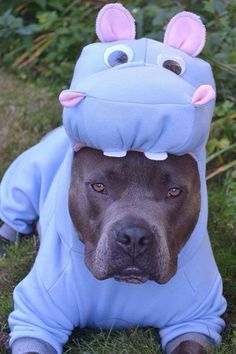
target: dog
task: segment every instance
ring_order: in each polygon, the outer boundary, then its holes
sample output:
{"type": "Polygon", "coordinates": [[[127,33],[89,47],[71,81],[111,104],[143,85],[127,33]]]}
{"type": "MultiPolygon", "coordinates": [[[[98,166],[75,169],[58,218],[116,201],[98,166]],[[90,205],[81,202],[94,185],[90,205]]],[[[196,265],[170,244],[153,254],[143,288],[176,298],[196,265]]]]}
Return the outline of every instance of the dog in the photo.
{"type": "Polygon", "coordinates": [[[72,166],[72,175],[69,196],[69,211],[74,225],[81,240],[85,245],[85,263],[95,277],[100,280],[113,277],[117,280],[138,284],[150,280],[163,284],[170,280],[177,271],[177,256],[191,234],[197,221],[200,208],[200,183],[196,163],[190,155],[178,156],[170,155],[168,159],[162,162],[149,161],[143,154],[136,152],[129,152],[127,157],[120,159],[102,157],[102,152],[87,148],[75,155],[72,166]]]}
{"type": "MultiPolygon", "coordinates": [[[[196,162],[190,155],[178,156],[170,155],[167,160],[160,162],[149,160],[142,154],[137,152],[129,152],[125,158],[120,159],[105,157],[101,151],[86,148],[75,154],[73,161],[69,197],[69,212],[79,238],[85,245],[85,263],[93,275],[99,280],[110,278],[133,284],[142,284],[149,280],[162,284],[166,283],[173,277],[177,270],[178,254],[187,241],[193,230],[197,221],[200,209],[200,182],[196,162]]],[[[192,343],[196,346],[201,346],[196,343],[192,343]]],[[[189,345],[189,341],[183,345],[189,345]]]]}
{"type": "MultiPolygon", "coordinates": [[[[49,183],[40,208],[39,219],[41,244],[35,263],[30,273],[14,290],[15,309],[8,318],[11,331],[10,343],[13,353],[20,353],[21,347],[33,348],[40,353],[61,353],[63,343],[67,341],[74,326],[87,327],[114,328],[152,326],[160,329],[163,349],[166,353],[182,353],[190,347],[194,354],[202,353],[212,340],[217,341],[216,326],[223,328],[224,322],[219,317],[225,307],[224,298],[215,295],[221,291],[221,279],[215,264],[208,238],[199,236],[199,222],[202,218],[201,209],[201,185],[197,162],[191,155],[175,156],[170,154],[166,160],[160,161],[148,160],[142,152],[128,152],[126,157],[118,158],[104,156],[102,151],[85,147],[76,153],[63,142],[65,136],[60,127],[23,156],[21,169],[18,163],[11,165],[18,177],[12,182],[20,184],[20,174],[25,171],[24,166],[37,166],[31,174],[41,176],[41,182],[47,180],[48,168],[55,159],[54,153],[60,154],[60,165],[49,183]],[[46,147],[51,152],[46,159],[38,159],[46,147]],[[64,149],[50,150],[49,145],[54,148],[56,143],[64,149]]],[[[19,198],[19,189],[15,188],[19,198]]],[[[41,193],[46,189],[44,184],[41,193]]]]}
{"type": "MultiPolygon", "coordinates": [[[[197,222],[200,209],[200,181],[196,161],[188,154],[181,156],[169,155],[168,159],[163,161],[155,161],[149,160],[140,152],[129,152],[126,157],[119,159],[104,156],[101,151],[85,148],[74,154],[69,192],[68,206],[70,215],[78,236],[85,246],[84,260],[88,268],[95,278],[102,280],[110,278],[131,284],[142,284],[148,281],[152,281],[162,285],[166,283],[177,273],[178,255],[188,240],[197,222]]],[[[180,344],[172,353],[181,353],[189,347],[196,353],[204,353],[204,348],[196,342],[187,340],[180,344]]]]}
{"type": "Polygon", "coordinates": [[[12,230],[25,233],[31,232],[33,220],[39,216],[41,244],[35,263],[30,273],[14,290],[15,309],[9,316],[11,335],[10,345],[14,354],[34,352],[51,354],[60,353],[74,326],[109,328],[136,326],[152,326],[160,329],[163,350],[173,354],[191,351],[195,354],[202,353],[210,343],[219,344],[224,321],[220,318],[226,307],[222,292],[222,281],[213,256],[207,231],[207,194],[205,178],[206,155],[205,149],[215,102],[215,83],[209,64],[195,57],[202,51],[205,41],[205,28],[198,16],[187,12],[178,13],[167,26],[163,43],[147,39],[135,40],[135,28],[133,16],[121,4],[106,4],[99,14],[96,23],[96,32],[101,42],[85,47],[76,65],[70,89],[62,91],[59,98],[63,108],[63,125],[68,136],[61,139],[59,131],[55,132],[13,164],[2,180],[0,216],[5,223],[1,228],[2,236],[11,234],[12,230]]]}

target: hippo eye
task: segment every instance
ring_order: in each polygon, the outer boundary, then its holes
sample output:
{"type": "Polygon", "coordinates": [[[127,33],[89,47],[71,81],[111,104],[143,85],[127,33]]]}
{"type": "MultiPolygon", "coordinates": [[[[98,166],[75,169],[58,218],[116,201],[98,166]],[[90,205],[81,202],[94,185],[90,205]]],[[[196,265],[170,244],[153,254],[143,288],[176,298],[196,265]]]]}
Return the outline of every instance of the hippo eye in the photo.
{"type": "Polygon", "coordinates": [[[104,184],[100,183],[94,183],[92,184],[91,185],[92,189],[96,192],[101,193],[105,191],[105,187],[104,184]]]}
{"type": "Polygon", "coordinates": [[[180,75],[182,71],[182,69],[180,65],[177,61],[171,60],[166,60],[163,64],[162,66],[167,69],[173,72],[178,75],[180,75]]]}
{"type": "Polygon", "coordinates": [[[174,187],[170,189],[169,190],[167,194],[167,198],[174,198],[179,196],[182,192],[182,191],[181,189],[177,187],[174,187]]]}
{"type": "Polygon", "coordinates": [[[180,75],[184,73],[185,69],[185,63],[183,59],[179,57],[171,57],[170,54],[166,53],[162,53],[164,54],[160,54],[157,59],[158,64],[165,68],[166,69],[171,71],[177,75],[180,75]]]}
{"type": "Polygon", "coordinates": [[[116,66],[130,62],[133,58],[133,52],[131,48],[127,46],[123,45],[116,45],[109,48],[107,48],[104,54],[104,60],[106,65],[110,67],[112,67],[116,66]]]}

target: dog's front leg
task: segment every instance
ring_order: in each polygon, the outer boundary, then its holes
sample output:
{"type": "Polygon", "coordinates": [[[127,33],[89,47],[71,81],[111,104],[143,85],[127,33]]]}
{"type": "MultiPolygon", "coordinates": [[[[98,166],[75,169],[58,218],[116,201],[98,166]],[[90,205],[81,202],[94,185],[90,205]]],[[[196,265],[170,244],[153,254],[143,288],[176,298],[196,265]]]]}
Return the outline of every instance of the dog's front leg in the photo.
{"type": "Polygon", "coordinates": [[[212,350],[208,350],[198,343],[191,340],[187,340],[182,342],[169,354],[212,354],[212,350]]]}

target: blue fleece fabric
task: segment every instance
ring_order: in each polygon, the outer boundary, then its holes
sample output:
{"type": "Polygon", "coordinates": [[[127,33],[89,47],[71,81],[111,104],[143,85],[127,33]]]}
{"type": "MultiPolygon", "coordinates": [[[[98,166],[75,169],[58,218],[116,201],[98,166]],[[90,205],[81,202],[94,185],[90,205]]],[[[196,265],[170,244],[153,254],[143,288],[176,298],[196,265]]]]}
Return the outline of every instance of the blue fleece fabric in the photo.
{"type": "MultiPolygon", "coordinates": [[[[40,196],[39,212],[40,216],[41,240],[40,249],[31,272],[16,288],[14,292],[15,308],[9,318],[12,344],[17,338],[28,337],[39,338],[50,344],[60,353],[74,326],[86,327],[115,328],[134,326],[151,326],[159,328],[163,347],[175,337],[187,332],[199,332],[212,338],[216,343],[220,343],[220,333],[224,326],[224,322],[220,317],[225,310],[226,304],[222,294],[222,281],[215,263],[206,229],[207,217],[207,205],[205,175],[205,156],[204,149],[200,149],[197,155],[201,184],[202,202],[199,220],[189,240],[179,255],[177,274],[166,284],[161,286],[151,280],[140,286],[118,282],[112,279],[97,281],[84,264],[84,247],[76,234],[69,215],[67,203],[73,152],[64,133],[60,127],[34,147],[21,156],[21,170],[17,161],[11,165],[11,174],[7,174],[3,180],[1,194],[6,191],[6,184],[10,182],[11,195],[4,195],[4,204],[15,205],[15,200],[24,202],[24,190],[28,193],[24,173],[21,180],[20,171],[28,168],[29,155],[32,169],[28,171],[33,176],[28,176],[28,180],[36,175],[45,181],[50,179],[51,183],[47,184],[40,196]],[[60,141],[61,149],[57,149],[58,165],[53,169],[54,153],[40,159],[46,146],[48,151],[54,152],[56,141],[60,141]],[[19,193],[17,185],[21,185],[21,193],[19,193]],[[13,180],[11,175],[19,177],[13,180]]],[[[10,210],[9,218],[4,214],[6,222],[25,230],[23,220],[19,218],[20,212],[10,210]]],[[[30,214],[32,209],[30,205],[24,212],[30,214]]],[[[1,218],[4,209],[1,202],[1,218]]],[[[36,199],[31,195],[31,200],[36,199]]]]}
{"type": "Polygon", "coordinates": [[[110,43],[97,43],[89,45],[84,48],[76,65],[70,90],[74,92],[81,92],[87,95],[82,102],[70,108],[64,108],[63,115],[63,123],[69,137],[74,144],[79,143],[108,152],[116,152],[132,150],[137,150],[152,153],[168,152],[179,155],[190,151],[190,142],[192,151],[206,140],[214,106],[214,99],[206,104],[198,106],[191,103],[194,92],[202,85],[211,85],[214,89],[215,85],[210,65],[206,62],[198,58],[192,57],[180,50],[150,39],[143,38],[138,40],[115,41],[110,43]],[[120,44],[132,49],[135,57],[131,62],[113,67],[108,67],[104,62],[104,55],[107,49],[120,44]],[[179,76],[158,63],[158,56],[171,60],[182,60],[185,64],[185,71],[179,76]],[[173,130],[177,133],[172,140],[173,130]]]}
{"type": "Polygon", "coordinates": [[[64,129],[60,127],[46,135],[39,144],[31,148],[19,156],[7,170],[0,184],[0,219],[13,229],[24,234],[32,233],[35,222],[39,217],[39,212],[44,202],[51,184],[54,178],[56,172],[63,160],[70,143],[64,129]],[[51,133],[55,136],[53,143],[48,138],[51,133]]]}

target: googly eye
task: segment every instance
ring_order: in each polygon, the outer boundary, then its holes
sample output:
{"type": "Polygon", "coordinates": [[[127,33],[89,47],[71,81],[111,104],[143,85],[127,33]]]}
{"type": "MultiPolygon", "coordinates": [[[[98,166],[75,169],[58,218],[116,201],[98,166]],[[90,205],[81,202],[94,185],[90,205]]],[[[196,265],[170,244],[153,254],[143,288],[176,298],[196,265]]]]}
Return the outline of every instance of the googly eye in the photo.
{"type": "Polygon", "coordinates": [[[110,67],[113,67],[130,62],[133,58],[133,52],[131,48],[127,46],[123,45],[116,45],[109,48],[107,48],[104,54],[104,60],[106,65],[110,67]]]}
{"type": "Polygon", "coordinates": [[[182,75],[185,71],[185,64],[184,60],[180,57],[174,57],[173,55],[166,53],[161,53],[157,58],[157,63],[166,69],[171,71],[177,75],[182,75]]]}

